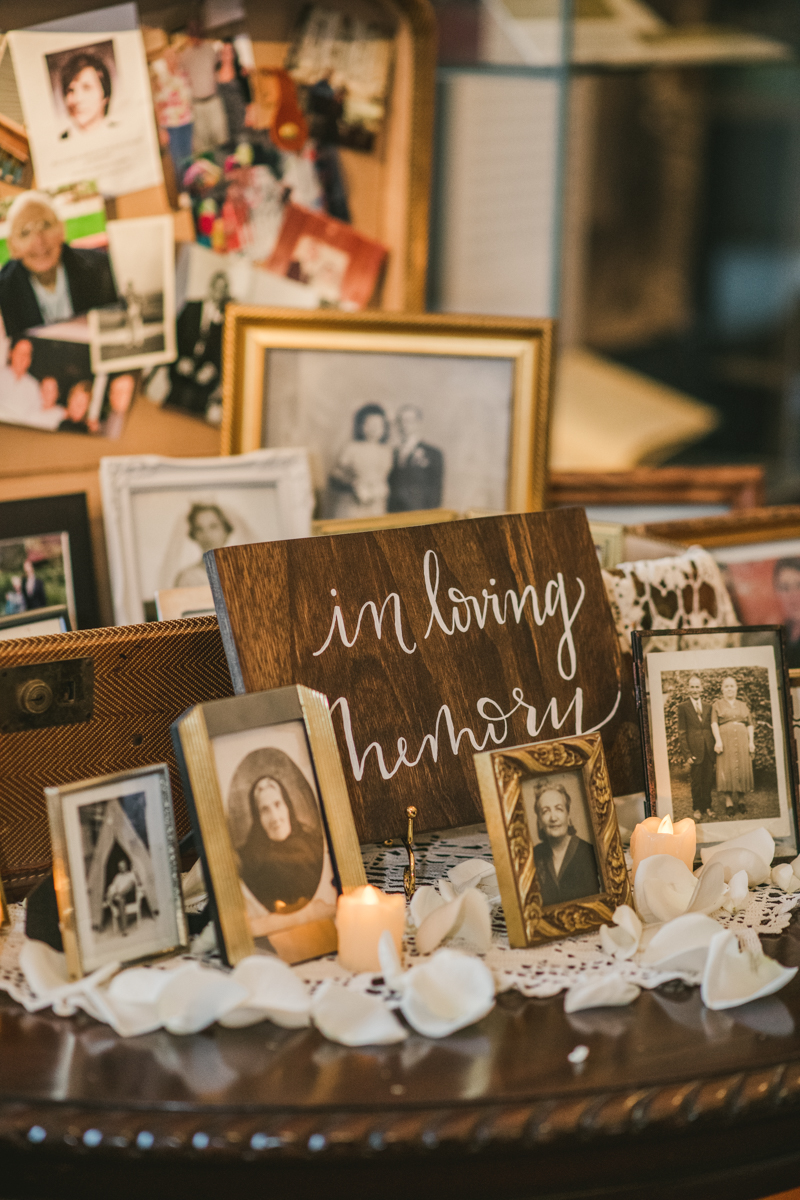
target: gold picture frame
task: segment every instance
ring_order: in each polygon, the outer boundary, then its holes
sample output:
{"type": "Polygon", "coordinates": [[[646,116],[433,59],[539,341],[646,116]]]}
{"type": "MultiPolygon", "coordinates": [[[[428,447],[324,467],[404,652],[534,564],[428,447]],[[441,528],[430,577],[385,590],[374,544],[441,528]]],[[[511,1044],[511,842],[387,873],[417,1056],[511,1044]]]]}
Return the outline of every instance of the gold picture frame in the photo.
{"type": "Polygon", "coordinates": [[[0,929],[7,927],[10,923],[10,918],[2,878],[0,875],[0,929]]]}
{"type": "MultiPolygon", "coordinates": [[[[592,930],[611,921],[615,908],[633,901],[600,734],[590,734],[475,754],[474,758],[482,802],[494,858],[511,947],[522,948],[592,930]],[[584,803],[585,812],[579,817],[566,799],[566,819],[573,832],[567,851],[585,876],[591,873],[591,858],[572,822],[579,822],[592,838],[598,891],[592,894],[579,894],[551,905],[544,904],[546,880],[539,881],[536,848],[547,843],[544,837],[535,846],[531,815],[544,791],[536,792],[536,785],[552,780],[552,789],[584,803]],[[563,781],[572,777],[569,793],[563,781]]],[[[558,879],[563,881],[569,860],[565,854],[558,879]]]]}
{"type": "Polygon", "coordinates": [[[69,976],[73,981],[114,962],[127,965],[187,948],[189,938],[181,891],[179,851],[173,815],[168,765],[159,764],[45,789],[53,852],[53,874],[64,950],[69,976]]]}
{"type": "MultiPolygon", "coordinates": [[[[339,891],[348,891],[367,882],[327,699],[322,693],[297,685],[197,705],[172,724],[172,733],[222,956],[231,967],[257,950],[256,939],[263,937],[285,962],[298,962],[336,950],[334,915],[294,920],[314,903],[325,884],[325,854],[329,855],[339,891]],[[304,905],[265,898],[247,873],[247,849],[253,832],[262,837],[262,829],[256,827],[255,791],[264,776],[277,780],[294,834],[302,820],[297,798],[305,807],[306,827],[311,806],[322,834],[317,893],[303,897],[304,905]],[[246,842],[235,846],[232,830],[236,822],[242,827],[247,817],[246,842]],[[234,794],[242,807],[234,812],[234,794]]],[[[330,909],[330,895],[324,901],[330,909]]]]}
{"type": "MultiPolygon", "coordinates": [[[[263,448],[265,423],[269,404],[266,362],[270,351],[338,351],[353,354],[392,354],[438,358],[506,359],[512,364],[512,375],[503,507],[506,511],[536,511],[544,507],[555,322],[549,319],[535,320],[435,314],[345,313],[320,310],[310,312],[230,304],[226,309],[223,351],[223,415],[220,452],[227,455],[263,448]]],[[[424,406],[426,398],[418,393],[412,397],[416,406],[424,406]]],[[[432,382],[431,406],[435,405],[440,393],[432,382]]],[[[349,427],[352,413],[342,413],[342,428],[349,427]]],[[[470,502],[450,507],[471,508],[470,502]]],[[[313,455],[319,448],[307,445],[313,455]]]]}

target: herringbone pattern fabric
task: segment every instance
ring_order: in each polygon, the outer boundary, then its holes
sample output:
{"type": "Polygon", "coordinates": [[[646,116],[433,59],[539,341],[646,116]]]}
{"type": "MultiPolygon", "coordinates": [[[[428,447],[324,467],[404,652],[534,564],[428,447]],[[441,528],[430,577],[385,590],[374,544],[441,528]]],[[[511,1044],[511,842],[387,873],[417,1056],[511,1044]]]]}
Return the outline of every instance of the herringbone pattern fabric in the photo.
{"type": "Polygon", "coordinates": [[[188,831],[188,818],[169,733],[170,723],[192,704],[232,695],[232,686],[216,618],[204,617],[183,620],[76,632],[0,642],[0,673],[7,666],[89,657],[94,660],[94,708],[92,720],[79,724],[0,735],[0,874],[8,883],[21,883],[50,869],[51,848],[43,788],[164,761],[169,764],[178,836],[188,831]]]}

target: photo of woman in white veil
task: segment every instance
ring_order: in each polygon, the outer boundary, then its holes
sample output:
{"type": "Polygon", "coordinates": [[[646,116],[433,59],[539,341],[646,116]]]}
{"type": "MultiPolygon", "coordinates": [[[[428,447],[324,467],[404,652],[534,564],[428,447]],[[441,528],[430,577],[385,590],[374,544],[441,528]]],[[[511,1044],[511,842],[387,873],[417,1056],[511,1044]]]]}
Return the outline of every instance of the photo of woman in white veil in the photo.
{"type": "Polygon", "coordinates": [[[169,539],[159,575],[159,586],[163,588],[203,586],[208,583],[203,557],[206,551],[224,546],[238,545],[260,540],[250,526],[236,510],[225,502],[219,503],[215,494],[187,498],[184,511],[176,521],[169,539]]]}

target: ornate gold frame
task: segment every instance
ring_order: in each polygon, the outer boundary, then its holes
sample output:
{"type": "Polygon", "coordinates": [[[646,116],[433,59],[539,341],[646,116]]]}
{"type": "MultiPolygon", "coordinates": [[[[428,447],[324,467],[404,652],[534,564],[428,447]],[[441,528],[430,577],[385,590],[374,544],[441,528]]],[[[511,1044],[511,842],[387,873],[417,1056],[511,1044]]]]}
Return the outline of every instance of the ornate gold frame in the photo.
{"type": "Polygon", "coordinates": [[[586,932],[611,921],[614,909],[633,900],[600,734],[593,734],[526,745],[510,750],[487,751],[474,756],[481,797],[495,863],[511,947],[522,947],[586,932]],[[582,774],[588,808],[595,836],[598,865],[604,890],[597,896],[543,908],[534,860],[532,839],[522,802],[522,782],[568,771],[582,774]]]}
{"type": "Polygon", "coordinates": [[[262,448],[265,405],[265,354],[271,349],[297,349],[510,359],[515,363],[505,508],[510,512],[541,510],[545,497],[555,321],[545,319],[535,320],[434,314],[342,313],[320,310],[310,312],[230,304],[226,309],[223,350],[223,415],[220,453],[228,456],[262,448]]]}

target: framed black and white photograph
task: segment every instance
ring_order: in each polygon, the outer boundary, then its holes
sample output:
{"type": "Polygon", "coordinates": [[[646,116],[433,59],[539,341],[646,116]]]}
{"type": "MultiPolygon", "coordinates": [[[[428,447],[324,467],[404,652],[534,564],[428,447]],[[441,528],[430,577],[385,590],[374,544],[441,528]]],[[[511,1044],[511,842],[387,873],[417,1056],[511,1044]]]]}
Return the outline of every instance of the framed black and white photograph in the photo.
{"type": "Polygon", "coordinates": [[[343,888],[359,886],[366,880],[326,697],[300,686],[241,696],[197,706],[173,725],[173,737],[195,834],[202,848],[204,871],[224,956],[231,965],[260,946],[293,963],[336,950],[336,898],[343,888]]]}
{"type": "Polygon", "coordinates": [[[264,451],[228,458],[172,459],[149,455],[101,458],[100,478],[115,618],[117,625],[157,619],[155,594],[163,589],[201,587],[208,584],[203,553],[223,546],[310,536],[313,501],[307,455],[302,449],[264,451]]]}
{"type": "Polygon", "coordinates": [[[631,892],[601,739],[595,734],[477,753],[474,759],[511,945],[521,947],[594,929],[609,920],[618,904],[631,904],[631,892]]]}
{"type": "Polygon", "coordinates": [[[225,334],[229,368],[224,377],[223,451],[233,453],[271,446],[303,446],[309,449],[319,519],[364,519],[393,513],[435,509],[513,511],[539,508],[543,505],[550,390],[551,322],[435,315],[312,312],[300,313],[230,305],[225,334]]]}
{"type": "Polygon", "coordinates": [[[69,629],[95,628],[101,624],[95,577],[87,503],[85,493],[66,494],[0,502],[0,615],[7,618],[24,617],[26,624],[40,610],[64,607],[69,629]]]}
{"type": "Polygon", "coordinates": [[[90,35],[79,32],[17,30],[7,36],[38,186],[55,188],[84,179],[94,179],[103,195],[113,197],[160,185],[163,178],[143,40],[139,30],[90,35]]]}
{"type": "Polygon", "coordinates": [[[676,820],[692,816],[697,824],[698,844],[720,843],[763,825],[775,838],[778,856],[796,856],[798,847],[797,818],[796,759],[782,631],[779,626],[754,626],[728,629],[638,632],[632,633],[645,757],[647,796],[651,814],[676,820]]]}
{"type": "Polygon", "coordinates": [[[168,766],[161,764],[45,790],[53,846],[55,886],[69,977],[79,978],[111,963],[129,963],[180,950],[189,943],[181,891],[179,854],[173,818],[168,766]]]}
{"type": "Polygon", "coordinates": [[[91,310],[89,314],[90,343],[92,368],[98,374],[154,367],[174,360],[176,351],[175,337],[174,221],[171,215],[163,215],[108,222],[109,251],[119,297],[115,304],[91,310]]]}

